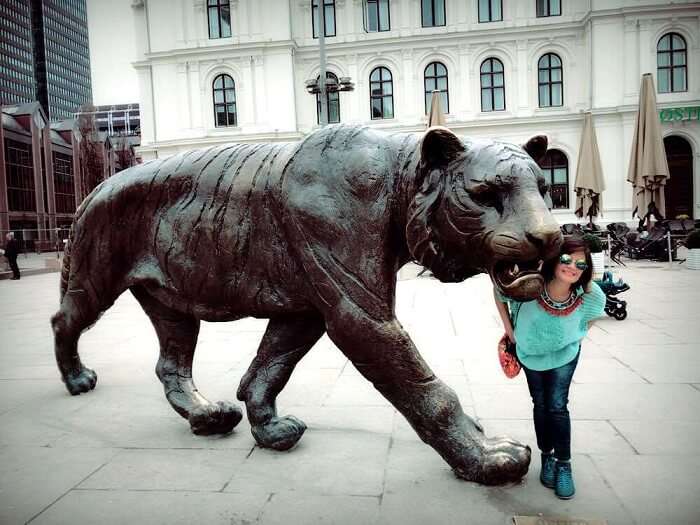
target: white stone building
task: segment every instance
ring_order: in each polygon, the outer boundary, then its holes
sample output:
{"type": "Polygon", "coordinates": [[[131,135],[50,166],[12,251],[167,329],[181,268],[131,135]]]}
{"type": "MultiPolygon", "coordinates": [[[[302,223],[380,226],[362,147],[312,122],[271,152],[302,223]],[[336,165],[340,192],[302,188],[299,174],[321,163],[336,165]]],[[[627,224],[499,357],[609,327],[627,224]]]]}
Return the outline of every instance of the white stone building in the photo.
{"type": "Polygon", "coordinates": [[[669,148],[672,179],[667,191],[668,217],[681,212],[700,219],[700,2],[635,0],[131,0],[137,42],[135,67],[139,81],[142,129],[141,155],[146,159],[222,142],[298,140],[317,127],[316,98],[305,91],[305,81],[319,75],[318,40],[313,37],[312,6],[321,3],[326,16],[327,70],[336,77],[351,77],[356,90],[339,94],[339,106],[332,100],[330,114],[344,123],[358,123],[391,130],[419,131],[426,127],[425,93],[436,87],[445,89],[448,126],[458,134],[491,137],[523,144],[532,135],[546,133],[555,152],[549,158],[557,219],[563,222],[575,222],[573,185],[584,111],[592,111],[606,182],[603,222],[631,219],[631,187],[626,177],[642,73],[653,73],[660,109],[678,108],[662,114],[663,131],[669,148]]]}

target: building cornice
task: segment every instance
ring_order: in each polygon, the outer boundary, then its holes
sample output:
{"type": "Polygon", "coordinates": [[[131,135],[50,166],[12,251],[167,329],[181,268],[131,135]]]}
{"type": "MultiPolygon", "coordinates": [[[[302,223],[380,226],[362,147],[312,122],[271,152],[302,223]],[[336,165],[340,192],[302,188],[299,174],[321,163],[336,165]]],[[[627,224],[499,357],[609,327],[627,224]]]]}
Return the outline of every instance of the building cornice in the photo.
{"type": "Polygon", "coordinates": [[[177,148],[191,146],[212,146],[234,142],[248,142],[252,143],[269,142],[293,142],[301,140],[306,134],[300,131],[280,132],[273,132],[253,133],[241,133],[237,134],[208,136],[168,140],[148,143],[137,147],[136,151],[140,153],[147,152],[156,152],[160,149],[177,148]]]}
{"type": "Polygon", "coordinates": [[[693,2],[684,4],[667,4],[644,6],[626,7],[607,9],[598,9],[594,11],[588,11],[581,20],[581,24],[586,24],[592,19],[598,19],[635,16],[650,15],[662,16],[671,14],[676,15],[680,12],[685,12],[697,16],[700,8],[700,2],[693,2]]]}
{"type": "Polygon", "coordinates": [[[185,60],[193,61],[261,55],[273,52],[284,52],[297,49],[297,43],[292,40],[283,40],[281,41],[274,41],[237,44],[233,46],[229,43],[218,45],[210,45],[198,47],[177,49],[166,51],[146,53],[143,60],[132,61],[132,66],[137,69],[143,69],[155,64],[181,62],[185,60]]]}

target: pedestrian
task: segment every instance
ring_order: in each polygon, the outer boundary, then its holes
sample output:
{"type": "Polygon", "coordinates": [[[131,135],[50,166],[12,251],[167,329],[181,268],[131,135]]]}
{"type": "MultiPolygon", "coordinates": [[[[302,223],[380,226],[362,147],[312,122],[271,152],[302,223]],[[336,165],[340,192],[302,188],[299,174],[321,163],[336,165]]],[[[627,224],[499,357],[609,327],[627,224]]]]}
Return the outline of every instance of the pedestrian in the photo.
{"type": "Polygon", "coordinates": [[[553,489],[560,499],[571,499],[575,492],[571,463],[571,428],[569,412],[567,407],[570,384],[579,359],[582,340],[587,333],[590,321],[603,315],[606,295],[592,279],[592,261],[590,251],[582,237],[565,237],[559,256],[543,263],[542,269],[545,285],[541,295],[535,300],[521,303],[504,297],[494,289],[496,304],[508,338],[516,344],[516,353],[526,377],[533,404],[533,415],[537,444],[541,452],[540,482],[545,486],[553,489]],[[513,329],[507,307],[517,312],[513,329]]]}
{"type": "Polygon", "coordinates": [[[20,272],[17,263],[17,257],[19,253],[19,246],[17,242],[14,238],[14,233],[10,232],[6,234],[6,242],[4,250],[4,254],[7,259],[11,269],[13,273],[11,280],[20,280],[20,272]]]}

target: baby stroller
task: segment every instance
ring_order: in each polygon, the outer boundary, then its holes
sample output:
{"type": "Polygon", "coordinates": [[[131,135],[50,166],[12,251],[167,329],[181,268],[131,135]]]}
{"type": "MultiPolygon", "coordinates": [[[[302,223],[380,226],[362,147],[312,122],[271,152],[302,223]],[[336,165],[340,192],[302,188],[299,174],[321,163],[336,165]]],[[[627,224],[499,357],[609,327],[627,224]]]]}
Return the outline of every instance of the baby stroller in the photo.
{"type": "MultiPolygon", "coordinates": [[[[625,224],[621,223],[611,223],[606,227],[611,237],[610,257],[614,262],[625,265],[620,259],[620,255],[625,255],[627,258],[636,260],[643,259],[662,261],[668,261],[668,249],[666,235],[668,228],[667,221],[660,221],[651,228],[649,232],[631,232],[625,224]]],[[[672,257],[676,256],[675,249],[672,250],[672,257]]]]}
{"type": "Polygon", "coordinates": [[[630,230],[628,226],[624,223],[619,222],[617,223],[611,223],[606,226],[610,236],[610,245],[609,249],[610,259],[619,265],[626,266],[621,259],[621,255],[623,255],[626,249],[626,237],[630,230]]]}
{"type": "Polygon", "coordinates": [[[605,312],[608,316],[613,317],[618,320],[624,320],[627,316],[627,302],[616,297],[617,294],[622,293],[630,289],[629,285],[625,283],[620,279],[614,282],[612,272],[606,270],[603,275],[603,279],[594,281],[600,286],[606,297],[605,312]]]}

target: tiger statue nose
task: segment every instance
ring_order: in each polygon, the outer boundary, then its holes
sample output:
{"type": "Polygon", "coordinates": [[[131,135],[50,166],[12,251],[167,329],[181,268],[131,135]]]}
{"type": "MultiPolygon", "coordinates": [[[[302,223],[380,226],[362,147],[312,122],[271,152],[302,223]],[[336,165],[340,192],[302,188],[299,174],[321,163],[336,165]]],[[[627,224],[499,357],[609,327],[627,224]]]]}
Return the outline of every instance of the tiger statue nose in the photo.
{"type": "Polygon", "coordinates": [[[562,235],[558,225],[544,225],[526,233],[526,237],[539,251],[542,259],[547,259],[558,255],[559,249],[563,241],[562,235]]]}

